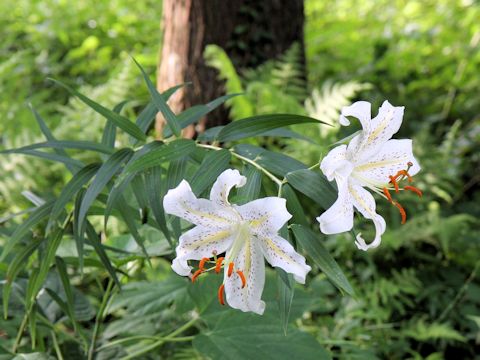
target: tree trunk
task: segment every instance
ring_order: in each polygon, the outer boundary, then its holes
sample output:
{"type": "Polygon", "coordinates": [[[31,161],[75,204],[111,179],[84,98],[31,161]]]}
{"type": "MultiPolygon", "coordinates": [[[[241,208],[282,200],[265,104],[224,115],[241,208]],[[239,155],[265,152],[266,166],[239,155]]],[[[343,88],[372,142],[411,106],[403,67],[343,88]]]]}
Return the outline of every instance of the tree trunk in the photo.
{"type": "MultiPolygon", "coordinates": [[[[193,83],[176,92],[168,102],[172,109],[177,114],[187,108],[197,104],[204,104],[224,94],[223,83],[217,79],[217,71],[206,66],[203,59],[203,52],[207,44],[215,44],[224,48],[239,72],[246,67],[254,67],[285,52],[294,41],[300,43],[303,50],[303,0],[163,0],[163,27],[164,39],[157,79],[158,90],[163,91],[173,86],[187,82],[193,83]]],[[[208,115],[203,124],[208,127],[226,124],[228,120],[228,114],[225,108],[219,108],[208,115]]],[[[156,123],[156,134],[160,135],[164,125],[164,118],[159,113],[156,123]]],[[[187,137],[192,137],[195,131],[192,127],[183,134],[187,137]]]]}

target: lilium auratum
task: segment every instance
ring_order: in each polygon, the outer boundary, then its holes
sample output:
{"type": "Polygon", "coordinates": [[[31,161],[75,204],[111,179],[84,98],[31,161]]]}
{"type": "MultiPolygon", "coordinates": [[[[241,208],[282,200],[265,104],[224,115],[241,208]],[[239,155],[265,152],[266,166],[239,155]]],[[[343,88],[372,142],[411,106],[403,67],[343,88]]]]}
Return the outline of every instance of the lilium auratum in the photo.
{"type": "Polygon", "coordinates": [[[291,217],[286,208],[286,200],[275,196],[255,200],[240,206],[230,204],[228,198],[230,190],[234,187],[242,187],[247,181],[238,171],[229,169],[223,172],[214,183],[210,193],[210,200],[196,197],[188,183],[184,180],[174,189],[169,190],[164,199],[164,207],[166,212],[182,218],[196,225],[180,237],[172,267],[179,275],[188,276],[194,281],[199,276],[210,271],[219,273],[223,267],[224,275],[223,283],[218,290],[218,297],[221,304],[225,305],[223,293],[225,292],[227,302],[231,307],[245,311],[250,311],[260,314],[264,312],[265,304],[261,299],[265,278],[264,256],[271,265],[293,274],[296,281],[304,284],[306,275],[311,269],[306,263],[304,257],[297,253],[289,242],[276,233],[291,217]],[[192,274],[192,267],[188,266],[187,260],[199,260],[199,269],[192,274]]]}
{"type": "Polygon", "coordinates": [[[340,125],[347,126],[351,123],[345,116],[353,116],[360,120],[363,129],[357,135],[352,138],[348,145],[340,145],[331,150],[321,162],[320,167],[329,181],[335,180],[338,188],[338,197],[335,203],[318,218],[321,231],[326,234],[333,234],[345,232],[351,230],[353,226],[354,207],[366,218],[372,220],[375,226],[376,234],[374,240],[368,245],[359,233],[356,239],[356,246],[362,250],[377,247],[381,241],[381,235],[385,232],[386,224],[384,218],[376,213],[376,205],[373,196],[365,188],[369,189],[383,197],[399,210],[402,218],[402,225],[406,220],[406,212],[398,201],[394,200],[391,195],[392,190],[398,193],[402,190],[415,192],[419,196],[423,195],[420,190],[410,185],[401,186],[402,181],[412,182],[412,176],[419,172],[420,167],[412,152],[412,141],[408,139],[396,140],[391,138],[399,129],[402,122],[404,107],[394,107],[387,100],[382,104],[376,117],[371,119],[371,103],[360,101],[342,109],[340,120],[340,125]]]}

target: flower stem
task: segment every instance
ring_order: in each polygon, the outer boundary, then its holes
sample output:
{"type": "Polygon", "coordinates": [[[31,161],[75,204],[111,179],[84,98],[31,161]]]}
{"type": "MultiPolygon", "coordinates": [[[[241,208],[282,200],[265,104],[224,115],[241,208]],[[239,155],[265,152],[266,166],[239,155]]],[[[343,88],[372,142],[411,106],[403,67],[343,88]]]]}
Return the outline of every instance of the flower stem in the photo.
{"type": "MultiPolygon", "coordinates": [[[[255,161],[236,153],[231,149],[230,148],[230,153],[235,157],[245,162],[250,164],[255,167],[261,171],[274,182],[279,186],[282,184],[282,181],[255,161]]],[[[219,151],[217,150],[222,150],[223,148],[216,146],[204,144],[197,144],[199,143],[195,144],[199,147],[219,151]]]]}
{"type": "Polygon", "coordinates": [[[108,300],[110,296],[113,286],[113,281],[111,278],[109,281],[103,297],[102,302],[98,311],[95,323],[93,332],[90,347],[88,353],[88,360],[92,360],[94,354],[96,341],[98,334],[100,323],[103,319],[105,314],[104,313],[107,307],[108,300]]]}

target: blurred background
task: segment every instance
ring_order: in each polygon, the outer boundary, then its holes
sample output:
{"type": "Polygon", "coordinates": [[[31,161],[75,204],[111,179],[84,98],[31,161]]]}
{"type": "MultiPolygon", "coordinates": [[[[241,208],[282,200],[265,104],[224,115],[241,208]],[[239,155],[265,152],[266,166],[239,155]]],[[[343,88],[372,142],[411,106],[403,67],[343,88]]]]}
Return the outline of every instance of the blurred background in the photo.
{"type": "MultiPolygon", "coordinates": [[[[311,333],[339,358],[412,358],[416,359],[475,358],[480,352],[480,189],[480,2],[472,0],[400,1],[380,0],[286,1],[156,0],[69,1],[63,0],[4,0],[0,4],[0,148],[11,148],[43,141],[27,103],[31,103],[46,120],[58,139],[99,140],[104,125],[91,110],[46,79],[52,77],[65,81],[109,108],[128,98],[124,113],[133,116],[148,100],[148,93],[130,56],[134,56],[156,80],[159,91],[184,82],[192,82],[172,97],[171,106],[177,113],[193,105],[206,103],[225,93],[244,92],[244,96],[235,97],[183,135],[195,138],[207,128],[252,115],[267,113],[294,113],[312,116],[334,126],[298,131],[315,142],[282,139],[262,144],[272,150],[281,151],[311,165],[319,161],[333,143],[355,131],[351,128],[341,130],[336,123],[341,107],[359,99],[372,102],[373,115],[385,98],[397,106],[405,106],[404,122],[398,136],[414,139],[414,152],[424,170],[416,177],[416,185],[424,191],[422,200],[410,195],[402,199],[408,214],[407,224],[402,226],[397,211],[387,203],[378,202],[379,212],[385,216],[388,225],[381,248],[366,254],[358,252],[349,236],[330,236],[326,244],[355,287],[358,298],[341,297],[323,277],[314,278],[301,297],[304,312],[298,316],[299,327],[311,333]]],[[[44,196],[58,191],[69,175],[62,167],[20,155],[1,156],[0,161],[0,229],[10,214],[20,212],[29,206],[29,200],[22,195],[25,190],[44,196]]],[[[156,279],[162,277],[137,269],[132,279],[156,279]]],[[[156,136],[163,125],[160,117],[150,135],[156,136]]],[[[161,263],[156,271],[169,273],[168,265],[161,263]]],[[[0,339],[7,326],[0,321],[0,339]]],[[[315,212],[306,210],[313,220],[315,212]]],[[[88,283],[78,285],[88,290],[88,283]]]]}

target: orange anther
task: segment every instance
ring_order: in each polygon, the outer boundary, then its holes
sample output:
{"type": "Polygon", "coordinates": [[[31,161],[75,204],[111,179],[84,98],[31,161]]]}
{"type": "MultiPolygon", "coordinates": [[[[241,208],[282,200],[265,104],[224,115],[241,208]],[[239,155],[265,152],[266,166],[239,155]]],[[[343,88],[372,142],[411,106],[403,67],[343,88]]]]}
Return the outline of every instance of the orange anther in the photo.
{"type": "Polygon", "coordinates": [[[242,271],[240,270],[238,270],[237,273],[239,276],[242,282],[242,287],[243,289],[246,285],[246,279],[242,271]]]}
{"type": "Polygon", "coordinates": [[[232,275],[233,271],[234,264],[235,263],[231,262],[229,263],[228,272],[227,274],[229,278],[232,275]]]}
{"type": "Polygon", "coordinates": [[[196,271],[193,275],[191,279],[192,283],[196,281],[195,280],[199,277],[198,276],[204,271],[200,269],[196,271]]]}
{"type": "Polygon", "coordinates": [[[199,270],[203,270],[202,271],[204,270],[204,266],[207,261],[209,261],[209,258],[205,258],[205,257],[201,259],[199,263],[199,270]]]}
{"type": "Polygon", "coordinates": [[[401,176],[402,176],[402,181],[403,177],[407,177],[408,181],[408,182],[412,182],[413,180],[409,173],[405,170],[399,170],[395,176],[394,177],[395,179],[401,176]]]}
{"type": "Polygon", "coordinates": [[[224,259],[224,257],[219,257],[216,262],[215,271],[217,273],[219,273],[221,271],[222,263],[224,259]]]}
{"type": "Polygon", "coordinates": [[[405,186],[404,189],[407,190],[411,191],[415,193],[420,197],[422,197],[422,195],[423,195],[421,190],[415,187],[411,186],[405,186]]]}
{"type": "Polygon", "coordinates": [[[219,287],[218,292],[218,299],[221,305],[225,305],[223,296],[224,284],[223,284],[219,287]]]}
{"type": "Polygon", "coordinates": [[[406,220],[406,213],[403,207],[397,202],[393,202],[392,204],[396,206],[399,210],[401,215],[402,221],[401,219],[401,224],[405,224],[406,220]]]}
{"type": "Polygon", "coordinates": [[[398,184],[396,180],[396,175],[395,177],[393,176],[389,176],[390,179],[390,183],[392,183],[395,189],[395,192],[399,193],[399,188],[398,184]]]}
{"type": "Polygon", "coordinates": [[[393,201],[389,191],[385,186],[383,189],[384,196],[385,195],[390,203],[393,201]]]}

